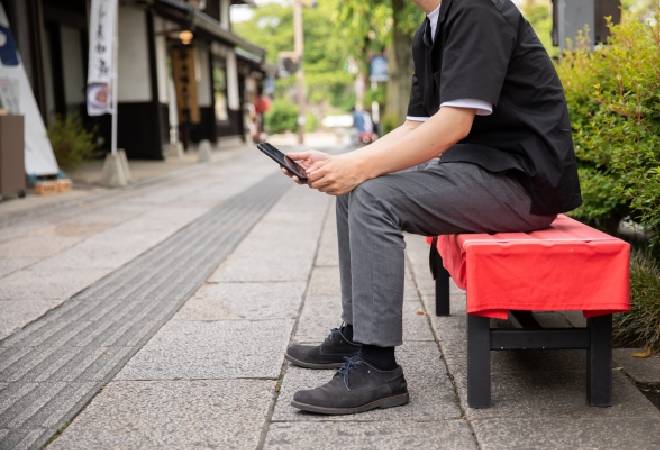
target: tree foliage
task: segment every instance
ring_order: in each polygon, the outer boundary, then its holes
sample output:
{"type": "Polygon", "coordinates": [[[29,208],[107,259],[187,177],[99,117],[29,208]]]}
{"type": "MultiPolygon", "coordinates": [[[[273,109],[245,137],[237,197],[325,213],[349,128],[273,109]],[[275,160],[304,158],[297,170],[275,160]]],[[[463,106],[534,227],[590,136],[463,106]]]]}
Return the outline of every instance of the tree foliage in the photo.
{"type": "MultiPolygon", "coordinates": [[[[353,90],[354,74],[348,72],[348,60],[355,61],[363,74],[367,74],[369,58],[374,54],[381,53],[393,44],[393,36],[403,36],[408,40],[402,44],[408,53],[411,37],[424,15],[408,0],[324,0],[318,2],[316,8],[303,8],[304,50],[303,61],[308,100],[312,103],[327,103],[347,111],[356,103],[353,90]]],[[[267,3],[259,6],[250,20],[236,23],[234,28],[237,33],[266,49],[268,63],[277,64],[279,53],[293,50],[293,31],[292,8],[288,5],[267,3]]],[[[284,94],[293,84],[293,79],[282,79],[277,82],[277,94],[284,94]]],[[[404,79],[409,76],[410,66],[406,59],[404,79]]],[[[409,79],[404,90],[409,90],[409,79]]],[[[397,79],[396,69],[393,78],[397,79]]]]}
{"type": "MultiPolygon", "coordinates": [[[[341,24],[340,31],[351,55],[358,59],[368,55],[369,51],[380,52],[385,47],[392,43],[393,31],[393,24],[397,26],[399,31],[411,39],[414,32],[420,24],[423,16],[421,11],[409,1],[404,1],[401,6],[397,6],[395,1],[389,0],[345,0],[337,2],[335,17],[336,22],[341,24]]],[[[369,61],[361,60],[360,63],[365,64],[369,61]]]]}
{"type": "MultiPolygon", "coordinates": [[[[303,62],[308,100],[313,103],[329,102],[331,105],[347,109],[352,105],[352,77],[345,68],[349,49],[332,20],[337,10],[340,0],[325,0],[319,2],[316,8],[303,8],[304,49],[303,62]]],[[[266,3],[257,8],[253,17],[247,21],[236,23],[234,28],[237,33],[265,49],[267,61],[272,64],[277,64],[280,52],[289,52],[293,50],[293,14],[291,6],[274,3],[266,3]]],[[[281,96],[288,92],[294,83],[294,77],[290,76],[277,81],[276,96],[281,96]]]]}
{"type": "Polygon", "coordinates": [[[238,22],[232,24],[234,31],[241,36],[249,40],[255,44],[265,49],[266,53],[266,61],[271,64],[277,64],[279,52],[290,51],[293,49],[293,25],[292,10],[290,6],[286,6],[278,3],[265,3],[255,9],[252,18],[246,21],[238,22]]]}
{"type": "Polygon", "coordinates": [[[275,134],[283,133],[288,131],[293,132],[297,131],[298,127],[298,119],[299,111],[296,105],[285,99],[278,99],[273,102],[271,109],[265,114],[265,127],[268,133],[275,134]]]}
{"type": "Polygon", "coordinates": [[[550,56],[556,56],[558,52],[557,48],[553,46],[552,39],[552,21],[551,4],[549,0],[545,1],[527,1],[521,5],[521,12],[532,26],[537,34],[542,44],[543,44],[550,56]]]}

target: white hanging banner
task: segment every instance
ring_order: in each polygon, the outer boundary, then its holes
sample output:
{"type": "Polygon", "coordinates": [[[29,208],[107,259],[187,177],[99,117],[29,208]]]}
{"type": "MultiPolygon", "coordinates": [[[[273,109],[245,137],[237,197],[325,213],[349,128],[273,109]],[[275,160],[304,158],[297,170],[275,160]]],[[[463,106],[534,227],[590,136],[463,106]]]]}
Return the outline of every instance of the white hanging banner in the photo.
{"type": "Polygon", "coordinates": [[[117,12],[117,0],[92,0],[91,6],[89,48],[89,66],[87,90],[87,107],[89,116],[97,116],[107,113],[112,113],[112,82],[114,73],[113,46],[113,37],[115,25],[115,16],[117,12]]]}
{"type": "Polygon", "coordinates": [[[21,114],[25,116],[25,161],[26,173],[32,175],[54,175],[59,171],[48,136],[27,76],[19,55],[17,47],[10,30],[8,20],[2,5],[0,3],[0,107],[10,113],[21,114]]]}

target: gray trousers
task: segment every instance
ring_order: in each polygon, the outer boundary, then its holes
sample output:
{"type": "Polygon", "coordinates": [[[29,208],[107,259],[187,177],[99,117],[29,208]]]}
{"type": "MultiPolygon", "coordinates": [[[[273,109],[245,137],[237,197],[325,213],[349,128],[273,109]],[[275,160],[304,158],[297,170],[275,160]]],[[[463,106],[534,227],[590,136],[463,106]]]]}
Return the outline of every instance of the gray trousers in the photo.
{"type": "Polygon", "coordinates": [[[402,345],[402,313],[404,270],[404,248],[403,231],[426,236],[463,233],[522,232],[545,228],[550,225],[555,216],[534,216],[529,213],[530,198],[520,183],[506,175],[487,172],[477,165],[466,163],[440,163],[433,161],[416,169],[385,175],[363,183],[350,193],[337,197],[336,208],[340,278],[344,321],[354,326],[354,340],[361,343],[382,346],[402,345]]]}

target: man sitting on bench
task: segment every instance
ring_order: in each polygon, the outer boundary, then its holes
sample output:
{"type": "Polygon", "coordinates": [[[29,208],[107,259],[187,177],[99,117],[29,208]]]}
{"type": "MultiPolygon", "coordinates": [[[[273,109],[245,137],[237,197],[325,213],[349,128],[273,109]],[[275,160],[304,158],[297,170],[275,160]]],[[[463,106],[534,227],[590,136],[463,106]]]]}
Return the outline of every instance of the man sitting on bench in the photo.
{"type": "Polygon", "coordinates": [[[415,67],[407,119],[400,127],[367,146],[346,154],[330,155],[314,151],[289,154],[308,171],[310,187],[337,197],[336,212],[343,321],[320,345],[290,345],[285,356],[294,365],[311,368],[340,368],[329,382],[315,389],[296,392],[292,405],[302,410],[332,414],[344,414],[403,405],[410,399],[402,369],[395,361],[394,347],[402,344],[402,310],[404,271],[404,232],[428,236],[463,233],[522,232],[548,227],[558,213],[580,206],[581,200],[569,120],[563,89],[552,63],[533,30],[511,0],[414,0],[428,15],[414,37],[412,52],[415,67]]]}

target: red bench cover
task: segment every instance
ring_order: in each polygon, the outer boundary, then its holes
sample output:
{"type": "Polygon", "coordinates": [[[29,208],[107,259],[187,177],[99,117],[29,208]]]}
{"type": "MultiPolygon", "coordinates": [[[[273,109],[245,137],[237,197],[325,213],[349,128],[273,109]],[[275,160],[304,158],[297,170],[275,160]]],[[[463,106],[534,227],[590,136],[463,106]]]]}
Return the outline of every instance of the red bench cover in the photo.
{"type": "Polygon", "coordinates": [[[437,246],[445,267],[458,287],[467,291],[467,313],[493,318],[506,319],[510,310],[582,310],[585,317],[590,317],[629,310],[629,259],[630,247],[625,241],[608,235],[563,215],[559,215],[550,228],[527,233],[468,234],[438,236],[437,246]]]}

